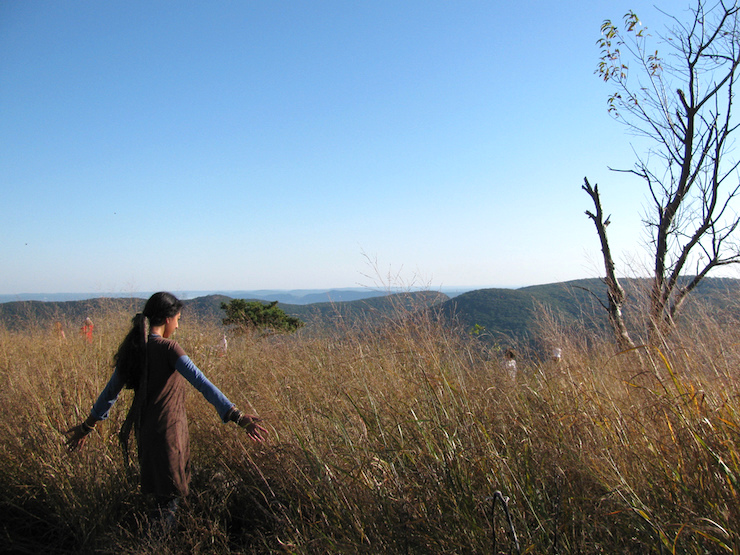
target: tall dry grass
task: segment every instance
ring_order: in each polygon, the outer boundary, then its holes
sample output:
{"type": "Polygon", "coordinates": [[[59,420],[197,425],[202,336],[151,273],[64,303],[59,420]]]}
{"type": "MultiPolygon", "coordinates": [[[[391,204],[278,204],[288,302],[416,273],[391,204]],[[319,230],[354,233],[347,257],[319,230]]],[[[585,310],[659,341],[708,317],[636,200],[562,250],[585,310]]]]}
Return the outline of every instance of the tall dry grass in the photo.
{"type": "Polygon", "coordinates": [[[68,454],[60,432],[82,419],[110,374],[110,360],[128,325],[129,313],[97,318],[95,340],[91,346],[72,334],[62,343],[45,325],[18,332],[0,331],[0,543],[19,552],[182,553],[491,553],[495,537],[498,552],[516,552],[501,506],[492,513],[494,492],[505,495],[522,553],[740,553],[738,492],[740,427],[737,377],[740,335],[736,321],[718,322],[713,314],[696,312],[677,335],[660,347],[616,354],[610,339],[560,321],[543,310],[539,332],[543,349],[520,348],[519,375],[512,381],[502,368],[497,351],[425,312],[400,311],[374,331],[349,329],[328,333],[265,337],[231,337],[228,356],[217,356],[220,328],[183,319],[177,338],[196,363],[240,408],[260,413],[270,430],[270,441],[256,445],[232,425],[221,425],[212,407],[194,392],[188,397],[194,475],[191,495],[179,513],[177,531],[166,539],[156,534],[154,508],[137,491],[136,473],[124,468],[116,434],[132,397],[125,391],[108,422],[100,424],[81,453],[68,454]],[[543,345],[562,347],[564,356],[559,363],[548,360],[543,345]]]}

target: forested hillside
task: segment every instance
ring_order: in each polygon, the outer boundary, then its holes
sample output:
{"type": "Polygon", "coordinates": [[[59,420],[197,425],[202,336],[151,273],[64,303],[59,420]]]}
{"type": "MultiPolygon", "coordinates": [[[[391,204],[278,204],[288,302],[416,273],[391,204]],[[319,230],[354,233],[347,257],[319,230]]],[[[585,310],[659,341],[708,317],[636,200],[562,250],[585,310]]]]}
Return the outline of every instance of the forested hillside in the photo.
{"type": "MultiPolygon", "coordinates": [[[[424,291],[392,294],[352,301],[305,304],[278,304],[286,313],[304,320],[307,330],[350,328],[372,325],[411,311],[433,307],[446,318],[468,330],[476,326],[495,336],[525,339],[529,337],[537,319],[547,310],[565,322],[579,322],[595,329],[607,326],[606,313],[601,303],[606,303],[606,288],[600,279],[587,279],[512,289],[493,288],[471,291],[452,298],[440,292],[424,291]]],[[[33,325],[44,327],[59,321],[67,328],[79,327],[87,316],[95,322],[112,313],[134,313],[143,307],[145,298],[101,298],[88,300],[57,302],[23,301],[0,303],[0,323],[10,330],[33,325]]],[[[740,279],[706,278],[696,290],[684,310],[685,317],[690,317],[692,306],[707,302],[720,316],[724,310],[735,310],[728,300],[737,296],[740,291],[740,279]]],[[[232,299],[224,295],[209,295],[184,301],[184,317],[219,323],[224,316],[221,304],[232,299]]],[[[629,301],[625,309],[626,315],[640,307],[640,299],[645,297],[649,283],[645,280],[623,280],[629,301]]]]}
{"type": "MultiPolygon", "coordinates": [[[[567,323],[578,322],[595,329],[603,328],[608,325],[606,312],[604,306],[607,301],[607,290],[601,279],[585,279],[513,289],[481,289],[462,294],[444,303],[443,308],[446,316],[454,315],[460,324],[469,328],[478,325],[493,335],[524,339],[530,337],[537,318],[542,316],[544,311],[548,311],[567,323]]],[[[740,292],[740,280],[725,278],[705,278],[689,298],[682,314],[686,318],[690,318],[693,310],[706,303],[720,317],[724,311],[734,311],[736,304],[728,301],[736,298],[740,292]]],[[[632,318],[633,313],[643,307],[642,300],[648,295],[650,282],[646,280],[626,279],[621,282],[626,290],[628,301],[625,306],[625,313],[629,322],[632,318]]]]}

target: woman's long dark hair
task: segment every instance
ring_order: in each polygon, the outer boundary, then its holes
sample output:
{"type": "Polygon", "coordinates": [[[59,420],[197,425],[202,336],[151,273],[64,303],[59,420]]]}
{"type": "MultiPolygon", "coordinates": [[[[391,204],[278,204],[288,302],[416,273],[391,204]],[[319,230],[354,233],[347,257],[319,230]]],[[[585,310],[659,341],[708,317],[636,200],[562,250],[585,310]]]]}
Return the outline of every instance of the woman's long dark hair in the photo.
{"type": "Polygon", "coordinates": [[[150,327],[164,325],[167,319],[175,316],[182,310],[182,302],[169,292],[158,292],[151,296],[147,302],[142,313],[137,313],[132,320],[132,328],[122,342],[114,358],[114,364],[122,378],[126,388],[137,390],[139,385],[142,373],[146,365],[146,322],[148,318],[150,327]]]}

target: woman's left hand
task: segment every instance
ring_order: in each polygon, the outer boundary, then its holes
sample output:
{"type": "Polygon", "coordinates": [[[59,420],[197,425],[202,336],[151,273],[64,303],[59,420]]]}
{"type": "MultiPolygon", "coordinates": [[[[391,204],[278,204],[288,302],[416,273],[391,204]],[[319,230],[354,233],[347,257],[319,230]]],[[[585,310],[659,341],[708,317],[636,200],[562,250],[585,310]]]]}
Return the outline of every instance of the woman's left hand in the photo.
{"type": "Polygon", "coordinates": [[[70,451],[76,451],[82,448],[90,432],[86,431],[83,424],[79,424],[63,433],[67,436],[66,445],[70,451]]]}
{"type": "Polygon", "coordinates": [[[76,451],[82,448],[88,435],[94,430],[97,421],[92,415],[80,424],[63,433],[68,437],[66,443],[67,446],[70,451],[76,451]]]}

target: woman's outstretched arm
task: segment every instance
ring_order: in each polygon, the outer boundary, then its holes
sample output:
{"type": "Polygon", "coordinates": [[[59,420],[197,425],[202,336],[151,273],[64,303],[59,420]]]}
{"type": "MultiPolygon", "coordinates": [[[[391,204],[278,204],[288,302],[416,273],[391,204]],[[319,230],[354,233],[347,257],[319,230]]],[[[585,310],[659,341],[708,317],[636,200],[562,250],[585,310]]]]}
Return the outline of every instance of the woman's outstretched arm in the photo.
{"type": "Polygon", "coordinates": [[[92,407],[90,414],[84,422],[64,432],[67,437],[66,444],[71,451],[75,451],[82,448],[88,435],[93,431],[98,421],[107,419],[110,410],[116,401],[120,392],[124,385],[120,375],[116,369],[113,373],[107,384],[92,407]]]}
{"type": "Polygon", "coordinates": [[[262,420],[258,417],[244,414],[236,408],[234,404],[213,384],[208,379],[186,354],[177,359],[176,368],[179,373],[214,406],[223,422],[232,421],[246,430],[251,439],[260,442],[264,440],[267,430],[258,424],[262,420]]]}

